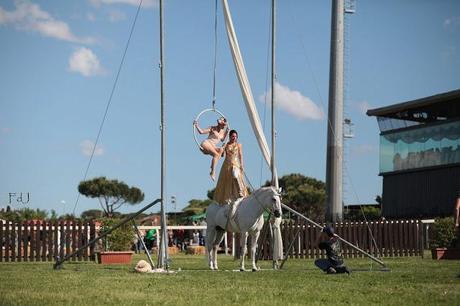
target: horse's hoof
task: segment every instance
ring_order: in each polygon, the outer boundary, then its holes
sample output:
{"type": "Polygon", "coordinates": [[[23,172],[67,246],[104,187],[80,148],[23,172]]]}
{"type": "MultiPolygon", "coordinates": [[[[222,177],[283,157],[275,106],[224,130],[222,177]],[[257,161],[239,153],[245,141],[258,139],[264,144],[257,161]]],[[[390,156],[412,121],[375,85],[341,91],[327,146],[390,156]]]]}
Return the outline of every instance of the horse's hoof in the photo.
{"type": "Polygon", "coordinates": [[[259,270],[254,268],[253,267],[252,272],[257,272],[259,270]]]}
{"type": "Polygon", "coordinates": [[[240,272],[245,272],[246,270],[244,268],[240,268],[240,272]]]}

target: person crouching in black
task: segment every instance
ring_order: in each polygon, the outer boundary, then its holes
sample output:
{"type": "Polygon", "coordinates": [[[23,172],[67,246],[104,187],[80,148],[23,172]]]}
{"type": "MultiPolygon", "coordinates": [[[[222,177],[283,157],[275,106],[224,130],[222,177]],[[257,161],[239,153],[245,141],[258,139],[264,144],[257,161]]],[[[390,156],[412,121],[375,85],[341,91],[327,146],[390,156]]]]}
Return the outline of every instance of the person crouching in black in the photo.
{"type": "Polygon", "coordinates": [[[316,245],[321,249],[326,251],[327,259],[319,259],[315,260],[315,265],[322,270],[329,274],[344,273],[350,274],[350,270],[345,266],[341,253],[340,241],[334,233],[334,229],[331,227],[324,227],[321,232],[316,241],[316,245]]]}

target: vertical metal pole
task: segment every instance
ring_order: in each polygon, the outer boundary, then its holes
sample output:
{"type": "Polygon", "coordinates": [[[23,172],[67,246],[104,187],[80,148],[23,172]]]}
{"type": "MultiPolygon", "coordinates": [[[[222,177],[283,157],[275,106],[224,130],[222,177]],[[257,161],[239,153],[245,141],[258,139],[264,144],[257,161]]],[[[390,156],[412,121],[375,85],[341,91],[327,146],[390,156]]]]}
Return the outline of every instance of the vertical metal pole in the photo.
{"type": "Polygon", "coordinates": [[[342,201],[343,143],[343,44],[344,22],[344,0],[333,0],[332,5],[330,69],[329,97],[328,116],[327,150],[326,173],[326,200],[327,204],[326,221],[331,222],[342,221],[343,207],[342,201]]]}
{"type": "Polygon", "coordinates": [[[275,64],[275,46],[276,40],[275,42],[276,18],[276,0],[272,0],[272,32],[272,40],[271,49],[272,53],[271,62],[272,69],[271,74],[271,146],[272,144],[271,153],[271,163],[272,185],[278,189],[278,183],[276,175],[275,158],[275,150],[276,146],[275,135],[275,81],[276,77],[275,64]]]}
{"type": "MultiPolygon", "coordinates": [[[[275,90],[276,68],[276,52],[275,48],[276,44],[276,0],[272,0],[272,17],[271,24],[272,40],[271,49],[272,53],[271,62],[271,66],[272,70],[271,75],[271,146],[272,144],[271,153],[271,162],[272,186],[279,190],[279,185],[276,171],[275,158],[276,152],[275,111],[275,90]]],[[[278,265],[277,260],[274,253],[274,239],[275,235],[274,231],[278,229],[273,227],[269,216],[270,243],[273,259],[272,265],[273,269],[277,269],[278,265]]]]}
{"type": "MultiPolygon", "coordinates": [[[[144,241],[139,229],[138,228],[133,218],[133,226],[136,232],[137,238],[138,236],[138,241],[140,241],[144,250],[146,254],[152,269],[154,268],[154,265],[151,257],[150,252],[147,248],[144,241]]],[[[136,251],[138,246],[139,245],[136,245],[136,251]]]]}
{"type": "Polygon", "coordinates": [[[166,133],[165,118],[164,95],[164,32],[163,9],[163,0],[159,0],[160,20],[160,91],[161,111],[160,109],[161,117],[161,231],[160,246],[157,267],[160,268],[168,269],[168,257],[167,226],[165,210],[165,183],[166,167],[165,163],[166,153],[166,144],[165,139],[166,133]]]}

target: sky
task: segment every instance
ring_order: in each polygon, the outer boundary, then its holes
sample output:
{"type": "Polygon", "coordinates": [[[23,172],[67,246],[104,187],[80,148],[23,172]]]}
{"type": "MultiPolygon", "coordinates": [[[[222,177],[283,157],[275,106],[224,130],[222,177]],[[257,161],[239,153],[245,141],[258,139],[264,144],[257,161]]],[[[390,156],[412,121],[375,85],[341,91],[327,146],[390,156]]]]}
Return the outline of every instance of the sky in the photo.
{"type": "MultiPolygon", "coordinates": [[[[98,200],[78,197],[77,184],[85,178],[89,179],[99,176],[120,180],[145,192],[145,200],[137,206],[124,206],[121,212],[132,212],[160,197],[160,128],[159,12],[157,0],[144,0],[115,86],[117,74],[137,10],[138,0],[79,0],[71,1],[49,0],[0,0],[0,207],[54,209],[59,214],[99,209],[98,200]],[[90,157],[109,100],[110,103],[92,161],[90,157]]],[[[354,137],[345,141],[344,200],[345,204],[372,203],[382,190],[382,180],[379,174],[379,132],[376,119],[365,114],[366,110],[420,98],[460,88],[460,0],[386,0],[382,1],[356,1],[355,13],[346,17],[346,87],[344,117],[352,119],[354,137]]],[[[231,127],[238,130],[243,149],[246,172],[252,186],[258,187],[272,176],[264,163],[249,122],[237,80],[225,32],[221,4],[218,0],[217,49],[214,53],[214,0],[164,0],[165,39],[164,86],[166,146],[166,211],[179,211],[192,199],[205,199],[207,190],[216,187],[209,177],[210,158],[200,153],[193,137],[192,122],[199,112],[211,106],[213,83],[213,60],[216,53],[216,107],[227,116],[231,127]],[[170,203],[173,195],[177,204],[170,203]]],[[[298,173],[325,181],[331,6],[331,0],[279,0],[277,6],[276,55],[277,86],[276,125],[276,162],[279,175],[298,173]]],[[[270,85],[269,43],[270,0],[228,0],[235,28],[260,117],[270,141],[270,107],[263,102],[270,85]]],[[[213,124],[217,118],[210,112],[199,118],[202,126],[213,124]]]]}

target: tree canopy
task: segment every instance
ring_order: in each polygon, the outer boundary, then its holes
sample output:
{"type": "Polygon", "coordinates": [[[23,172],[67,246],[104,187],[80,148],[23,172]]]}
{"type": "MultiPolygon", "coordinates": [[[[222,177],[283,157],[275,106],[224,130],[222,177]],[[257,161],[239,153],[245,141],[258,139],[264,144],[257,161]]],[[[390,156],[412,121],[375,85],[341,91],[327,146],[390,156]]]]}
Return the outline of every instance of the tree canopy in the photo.
{"type": "Polygon", "coordinates": [[[97,209],[89,209],[91,210],[86,210],[81,213],[80,217],[84,220],[90,220],[95,219],[102,218],[104,214],[104,211],[97,209]]]}
{"type": "MultiPolygon", "coordinates": [[[[296,210],[310,218],[319,222],[324,221],[325,215],[325,201],[326,197],[325,188],[325,183],[319,180],[299,174],[289,174],[279,178],[279,184],[283,191],[283,195],[282,202],[288,206],[296,210]]],[[[212,201],[213,196],[215,189],[212,189],[207,192],[208,199],[204,200],[193,199],[188,202],[188,206],[182,210],[190,215],[201,214],[212,201]]],[[[267,181],[264,186],[269,186],[271,182],[267,181]]]]}
{"type": "Polygon", "coordinates": [[[206,208],[214,201],[212,200],[215,190],[215,188],[212,189],[207,191],[207,196],[208,198],[204,200],[198,199],[193,199],[189,201],[187,206],[183,209],[182,210],[185,214],[186,216],[199,215],[205,212],[206,208]]]}
{"type": "Polygon", "coordinates": [[[193,199],[188,202],[188,206],[185,207],[182,211],[186,213],[188,216],[201,214],[205,212],[206,208],[212,203],[212,200],[208,199],[202,200],[197,199],[193,199]]]}
{"type": "MultiPolygon", "coordinates": [[[[326,198],[325,187],[325,183],[319,180],[299,174],[289,174],[279,178],[279,185],[283,191],[282,203],[312,219],[318,221],[323,221],[325,217],[325,202],[326,198]]],[[[265,186],[269,186],[270,182],[267,181],[265,186]]]]}
{"type": "Polygon", "coordinates": [[[79,182],[78,191],[83,195],[92,198],[98,198],[102,209],[107,217],[113,217],[115,211],[120,208],[123,204],[127,203],[133,205],[142,202],[144,199],[144,194],[138,187],[130,187],[125,183],[115,179],[109,180],[104,177],[98,177],[90,180],[79,182]]]}
{"type": "MultiPolygon", "coordinates": [[[[46,220],[48,217],[48,213],[46,210],[34,209],[26,207],[19,210],[13,210],[8,206],[6,210],[7,211],[1,210],[0,213],[0,219],[8,220],[9,221],[19,222],[27,220],[46,220]]],[[[51,217],[54,217],[53,213],[51,217]]]]}

